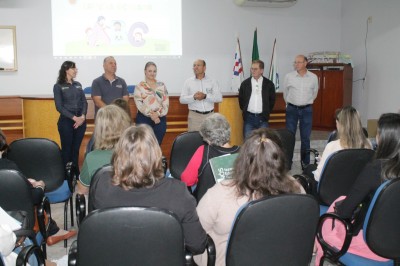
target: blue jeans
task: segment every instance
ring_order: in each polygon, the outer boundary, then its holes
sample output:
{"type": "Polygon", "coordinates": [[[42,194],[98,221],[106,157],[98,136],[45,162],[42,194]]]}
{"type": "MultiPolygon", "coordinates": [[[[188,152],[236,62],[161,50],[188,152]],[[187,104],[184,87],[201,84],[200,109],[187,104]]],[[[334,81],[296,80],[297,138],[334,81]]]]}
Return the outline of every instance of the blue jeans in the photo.
{"type": "Polygon", "coordinates": [[[253,130],[261,128],[267,128],[268,126],[268,121],[265,121],[265,120],[261,114],[253,114],[249,112],[245,111],[247,112],[244,112],[244,124],[243,131],[244,139],[248,139],[247,138],[253,130]]]}
{"type": "Polygon", "coordinates": [[[151,120],[151,118],[146,116],[139,112],[137,114],[136,120],[136,124],[146,124],[150,126],[153,130],[159,144],[160,145],[161,145],[163,138],[166,132],[166,116],[160,117],[160,123],[156,124],[151,120]]]}
{"type": "Polygon", "coordinates": [[[310,138],[312,127],[312,105],[305,107],[296,107],[288,104],[286,108],[286,128],[295,135],[296,133],[298,121],[299,123],[300,135],[301,141],[301,161],[307,166],[310,162],[310,154],[305,151],[310,148],[310,138]]]}
{"type": "Polygon", "coordinates": [[[71,119],[62,115],[61,115],[58,121],[58,129],[60,137],[61,143],[61,150],[64,166],[69,162],[73,162],[75,166],[78,166],[79,152],[80,147],[86,130],[86,121],[80,126],[76,129],[72,126],[76,123],[71,119]]]}

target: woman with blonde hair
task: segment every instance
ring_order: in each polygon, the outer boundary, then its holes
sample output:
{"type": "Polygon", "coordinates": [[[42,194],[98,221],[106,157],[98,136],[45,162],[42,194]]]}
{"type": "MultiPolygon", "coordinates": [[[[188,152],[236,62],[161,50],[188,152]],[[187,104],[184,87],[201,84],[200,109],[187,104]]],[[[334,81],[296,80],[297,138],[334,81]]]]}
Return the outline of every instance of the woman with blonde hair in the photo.
{"type": "Polygon", "coordinates": [[[134,98],[135,103],[138,110],[136,118],[136,124],[148,124],[154,131],[154,133],[158,141],[160,146],[166,132],[167,125],[166,124],[166,117],[169,107],[169,100],[167,88],[163,82],[156,80],[157,72],[157,65],[153,62],[147,62],[144,69],[145,80],[141,82],[135,87],[134,98]]]}
{"type": "Polygon", "coordinates": [[[91,204],[90,208],[95,209],[100,209],[114,207],[128,207],[132,206],[151,207],[161,208],[173,212],[178,218],[182,225],[186,248],[194,254],[198,254],[204,252],[206,241],[206,235],[199,221],[196,211],[196,200],[191,196],[184,183],[172,178],[165,178],[162,162],[162,153],[152,129],[147,125],[142,125],[136,126],[132,126],[124,132],[116,147],[112,157],[113,173],[105,172],[103,176],[96,177],[96,185],[90,190],[91,204]]]}
{"type": "MultiPolygon", "coordinates": [[[[237,159],[235,160],[233,172],[233,179],[223,181],[217,184],[208,190],[197,206],[197,210],[201,223],[207,234],[209,234],[214,241],[216,248],[216,265],[220,266],[225,265],[225,257],[228,239],[235,216],[241,206],[253,200],[259,199],[265,196],[276,195],[291,193],[305,193],[299,183],[292,177],[287,172],[285,165],[285,156],[282,150],[282,143],[277,133],[270,129],[266,128],[261,128],[251,132],[244,144],[240,149],[237,159]]],[[[197,265],[207,265],[207,254],[205,253],[194,258],[197,265]]]]}
{"type": "Polygon", "coordinates": [[[115,105],[107,105],[107,106],[100,108],[96,116],[94,134],[94,150],[87,154],[83,164],[79,179],[77,190],[78,194],[87,194],[90,186],[91,179],[96,170],[105,165],[110,163],[113,150],[121,135],[127,127],[128,128],[131,124],[131,119],[123,109],[115,105]]]}
{"type": "MultiPolygon", "coordinates": [[[[333,141],[329,142],[323,151],[322,156],[317,168],[313,173],[315,181],[319,181],[321,174],[327,159],[332,154],[337,151],[345,149],[355,149],[364,148],[371,149],[372,147],[370,142],[364,134],[360,116],[358,112],[354,107],[349,106],[341,109],[336,118],[336,125],[338,133],[338,139],[333,141]]],[[[306,173],[308,174],[312,171],[306,169],[306,173]]]]}

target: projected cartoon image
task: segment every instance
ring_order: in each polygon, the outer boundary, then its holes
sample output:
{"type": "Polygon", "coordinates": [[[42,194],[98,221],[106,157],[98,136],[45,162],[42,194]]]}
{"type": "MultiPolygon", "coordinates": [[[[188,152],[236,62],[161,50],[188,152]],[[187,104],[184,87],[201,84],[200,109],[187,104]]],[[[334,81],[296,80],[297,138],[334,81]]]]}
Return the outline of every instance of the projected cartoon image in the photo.
{"type": "Polygon", "coordinates": [[[121,0],[51,0],[52,13],[53,56],[85,56],[116,55],[135,55],[168,56],[182,55],[182,41],[181,0],[147,0],[143,1],[121,0]],[[74,13],[74,19],[69,18],[74,13]]]}
{"type": "Polygon", "coordinates": [[[127,43],[127,34],[125,28],[125,22],[121,20],[115,20],[113,21],[112,22],[112,31],[110,35],[111,35],[111,42],[114,44],[120,44],[127,43]]]}
{"type": "Polygon", "coordinates": [[[128,36],[129,43],[130,42],[133,46],[138,47],[144,46],[145,42],[146,42],[144,38],[143,39],[143,35],[148,33],[149,31],[148,27],[145,23],[141,22],[137,22],[131,25],[128,36]]]}
{"type": "Polygon", "coordinates": [[[105,17],[103,16],[99,16],[95,25],[92,30],[91,28],[87,29],[86,32],[88,43],[91,46],[100,46],[106,44],[110,44],[110,38],[106,32],[107,28],[106,24],[105,23],[105,17]]]}

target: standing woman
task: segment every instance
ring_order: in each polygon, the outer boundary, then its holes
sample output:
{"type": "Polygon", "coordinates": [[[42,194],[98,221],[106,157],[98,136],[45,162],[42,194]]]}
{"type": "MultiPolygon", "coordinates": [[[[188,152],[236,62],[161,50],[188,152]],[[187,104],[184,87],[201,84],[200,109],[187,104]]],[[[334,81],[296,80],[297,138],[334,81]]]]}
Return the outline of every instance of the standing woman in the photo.
{"type": "Polygon", "coordinates": [[[140,82],[140,84],[136,86],[134,93],[134,99],[138,111],[136,119],[136,124],[148,124],[153,130],[160,146],[166,131],[166,116],[168,112],[169,102],[168,92],[164,83],[156,80],[157,70],[157,65],[153,62],[147,62],[144,69],[145,77],[145,81],[140,82]]]}
{"type": "Polygon", "coordinates": [[[81,143],[83,139],[86,128],[86,123],[87,103],[86,98],[80,83],[74,80],[78,71],[74,62],[69,61],[65,61],[61,66],[57,80],[57,83],[53,86],[54,97],[56,108],[60,115],[58,122],[58,130],[60,135],[62,155],[64,164],[65,165],[69,162],[73,162],[77,167],[78,165],[79,151],[81,143]]]}

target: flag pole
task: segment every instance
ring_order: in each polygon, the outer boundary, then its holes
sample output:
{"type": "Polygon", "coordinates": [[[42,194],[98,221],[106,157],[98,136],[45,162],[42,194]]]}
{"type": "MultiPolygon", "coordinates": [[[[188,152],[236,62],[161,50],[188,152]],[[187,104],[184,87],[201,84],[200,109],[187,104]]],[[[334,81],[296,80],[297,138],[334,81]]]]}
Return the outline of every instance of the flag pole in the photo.
{"type": "MultiPolygon", "coordinates": [[[[242,62],[242,67],[243,65],[243,57],[242,56],[240,44],[239,37],[237,37],[238,47],[239,45],[239,50],[240,58],[242,62]]],[[[244,67],[242,71],[243,73],[244,76],[244,67]]]]}
{"type": "Polygon", "coordinates": [[[273,47],[271,59],[270,64],[269,75],[270,75],[272,67],[273,60],[275,48],[276,42],[276,38],[275,38],[273,47]]]}

